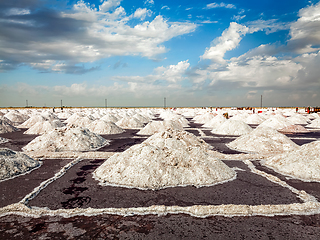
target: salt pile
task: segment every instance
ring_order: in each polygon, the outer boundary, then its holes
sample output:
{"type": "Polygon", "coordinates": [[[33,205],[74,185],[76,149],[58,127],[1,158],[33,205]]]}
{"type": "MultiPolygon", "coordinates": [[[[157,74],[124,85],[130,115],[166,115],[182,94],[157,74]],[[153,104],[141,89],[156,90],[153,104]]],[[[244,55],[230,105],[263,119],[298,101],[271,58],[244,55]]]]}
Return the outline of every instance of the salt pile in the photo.
{"type": "Polygon", "coordinates": [[[89,126],[95,119],[91,116],[86,116],[82,117],[77,117],[77,118],[73,120],[69,120],[68,118],[68,122],[67,126],[85,127],[89,126]]]}
{"type": "Polygon", "coordinates": [[[215,114],[211,113],[207,112],[209,113],[201,114],[203,115],[198,115],[192,119],[195,123],[197,123],[204,124],[208,122],[216,116],[215,114]]]}
{"type": "Polygon", "coordinates": [[[252,128],[247,124],[242,121],[229,119],[218,127],[218,128],[212,130],[211,132],[215,134],[226,135],[243,135],[248,133],[252,131],[252,128]]]}
{"type": "Polygon", "coordinates": [[[291,125],[282,129],[278,130],[279,132],[287,134],[302,133],[306,133],[310,132],[309,130],[304,127],[300,125],[291,125]]]}
{"type": "Polygon", "coordinates": [[[47,120],[44,116],[40,115],[34,115],[36,116],[32,116],[27,120],[21,124],[16,127],[21,128],[29,128],[36,124],[36,123],[43,122],[47,121],[47,120]]]}
{"type": "Polygon", "coordinates": [[[6,133],[19,131],[21,130],[15,127],[10,124],[11,121],[9,120],[5,117],[0,117],[0,134],[2,133],[6,133]]]}
{"type": "Polygon", "coordinates": [[[293,123],[291,124],[308,124],[310,122],[309,119],[308,119],[305,117],[299,114],[295,114],[291,116],[286,119],[289,120],[291,122],[293,123]]]}
{"type": "MultiPolygon", "coordinates": [[[[197,187],[208,186],[232,180],[236,177],[236,173],[221,161],[208,154],[202,147],[193,146],[193,141],[195,141],[196,137],[182,131],[169,130],[168,132],[157,133],[149,138],[141,144],[132,146],[124,152],[115,154],[94,171],[93,176],[103,185],[121,186],[131,188],[137,188],[145,190],[151,189],[156,190],[171,187],[192,185],[197,187]]],[[[198,146],[203,144],[198,140],[198,146]]]]}
{"type": "Polygon", "coordinates": [[[144,124],[142,122],[135,118],[127,117],[125,117],[116,122],[116,125],[122,128],[127,129],[139,129],[144,127],[144,124]]]}
{"type": "Polygon", "coordinates": [[[303,145],[297,149],[283,154],[274,156],[268,159],[263,162],[266,166],[270,167],[277,171],[286,175],[289,175],[303,180],[310,181],[320,181],[320,141],[316,141],[303,145]]]}
{"type": "Polygon", "coordinates": [[[153,135],[153,134],[167,130],[169,128],[177,130],[183,130],[183,129],[182,125],[178,122],[170,120],[167,120],[163,121],[152,121],[150,122],[136,134],[141,135],[153,135]]]}
{"type": "Polygon", "coordinates": [[[209,121],[203,125],[203,127],[216,129],[217,128],[225,122],[228,120],[223,116],[221,115],[218,115],[216,116],[209,121]]]}
{"type": "Polygon", "coordinates": [[[99,120],[102,120],[108,122],[114,122],[114,123],[118,121],[119,119],[117,117],[110,113],[109,113],[105,115],[99,120]]]}
{"type": "Polygon", "coordinates": [[[96,150],[110,143],[109,141],[96,134],[91,132],[87,128],[69,127],[64,127],[62,128],[58,128],[50,132],[44,134],[36,138],[23,148],[24,151],[39,151],[50,152],[73,151],[91,151],[96,150]]]}
{"type": "Polygon", "coordinates": [[[320,118],[317,118],[310,123],[312,124],[307,125],[307,127],[314,128],[320,128],[320,118]]]}
{"type": "Polygon", "coordinates": [[[288,137],[272,128],[266,127],[258,127],[248,134],[239,137],[235,140],[226,145],[231,148],[239,151],[248,152],[255,152],[264,154],[275,153],[280,153],[291,150],[295,149],[299,146],[292,142],[288,137]]]}
{"type": "Polygon", "coordinates": [[[0,148],[0,180],[2,180],[7,179],[19,174],[22,174],[40,166],[40,162],[35,160],[20,152],[16,152],[6,148],[0,148]]]}
{"type": "Polygon", "coordinates": [[[125,132],[125,131],[114,123],[112,122],[108,122],[101,120],[95,120],[95,121],[91,123],[88,127],[89,130],[95,133],[100,134],[106,134],[104,135],[111,134],[117,134],[125,132]]]}
{"type": "Polygon", "coordinates": [[[266,120],[259,125],[259,126],[264,127],[270,127],[276,129],[276,130],[284,128],[289,126],[293,123],[286,119],[287,118],[277,116],[278,117],[272,117],[266,120]]]}
{"type": "Polygon", "coordinates": [[[28,116],[25,115],[20,113],[17,111],[10,111],[3,116],[7,118],[13,123],[14,127],[15,126],[19,125],[24,122],[28,119],[28,116]]]}
{"type": "Polygon", "coordinates": [[[61,121],[57,120],[53,120],[55,121],[47,121],[39,122],[35,124],[26,131],[25,130],[24,134],[42,134],[47,133],[57,128],[60,128],[64,126],[64,125],[61,121]]]}
{"type": "Polygon", "coordinates": [[[250,115],[245,119],[244,120],[245,123],[250,124],[260,124],[264,121],[267,120],[261,116],[257,114],[252,114],[250,115]]]}

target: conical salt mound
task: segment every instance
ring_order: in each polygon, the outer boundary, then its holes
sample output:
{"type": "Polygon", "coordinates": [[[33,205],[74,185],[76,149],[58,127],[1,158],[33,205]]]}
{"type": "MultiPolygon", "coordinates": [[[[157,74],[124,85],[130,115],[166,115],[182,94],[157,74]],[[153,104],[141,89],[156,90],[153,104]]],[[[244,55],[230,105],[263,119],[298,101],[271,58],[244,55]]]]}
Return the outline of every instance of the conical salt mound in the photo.
{"type": "Polygon", "coordinates": [[[73,120],[69,120],[67,126],[86,127],[87,127],[96,119],[92,119],[94,118],[89,116],[85,116],[83,117],[79,117],[73,120]]]}
{"type": "Polygon", "coordinates": [[[279,130],[278,131],[285,134],[289,134],[302,133],[306,133],[310,132],[309,130],[304,127],[300,125],[291,125],[289,126],[279,130]]]}
{"type": "Polygon", "coordinates": [[[310,123],[312,124],[307,125],[307,127],[314,128],[320,128],[320,118],[317,118],[310,123]]]}
{"type": "Polygon", "coordinates": [[[124,132],[126,131],[119,127],[114,123],[112,122],[108,122],[101,120],[95,120],[95,121],[91,123],[88,127],[89,130],[95,133],[100,134],[106,134],[104,135],[113,134],[119,134],[124,132]]]}
{"type": "Polygon", "coordinates": [[[17,128],[10,124],[10,120],[7,120],[6,117],[0,117],[0,134],[5,133],[20,131],[21,130],[17,128]]]}
{"type": "Polygon", "coordinates": [[[152,135],[156,133],[164,131],[169,128],[179,130],[183,130],[183,128],[180,124],[175,122],[175,121],[170,120],[167,120],[163,121],[152,121],[150,122],[136,134],[141,135],[152,135]]]}
{"type": "Polygon", "coordinates": [[[35,124],[26,131],[25,130],[24,134],[42,134],[47,133],[57,128],[63,127],[64,126],[62,122],[59,121],[61,120],[55,120],[53,121],[49,121],[39,122],[35,124]]]}
{"type": "Polygon", "coordinates": [[[20,152],[16,152],[6,148],[0,148],[0,180],[2,180],[10,178],[16,175],[22,174],[40,166],[40,162],[35,160],[20,152]]]}
{"type": "Polygon", "coordinates": [[[160,132],[153,135],[143,142],[161,148],[171,148],[175,149],[191,147],[197,147],[205,149],[213,148],[203,140],[199,138],[193,134],[183,130],[169,129],[165,130],[167,131],[160,132]]]}
{"type": "Polygon", "coordinates": [[[216,116],[215,114],[211,113],[206,113],[202,115],[199,115],[193,118],[194,122],[197,123],[203,124],[210,121],[212,119],[216,116]]]}
{"type": "Polygon", "coordinates": [[[218,115],[216,116],[209,121],[203,125],[203,127],[215,129],[217,128],[225,122],[228,120],[222,115],[218,115]]]}
{"type": "Polygon", "coordinates": [[[116,125],[124,129],[139,129],[144,127],[144,124],[137,119],[135,118],[127,117],[125,117],[123,118],[117,122],[116,121],[116,125]]]}
{"type": "Polygon", "coordinates": [[[94,178],[100,181],[102,185],[108,185],[121,186],[131,188],[137,188],[145,190],[151,189],[156,190],[171,187],[192,185],[197,187],[208,186],[232,180],[236,177],[236,173],[221,161],[216,159],[210,155],[202,148],[189,145],[190,143],[177,138],[170,133],[162,132],[154,135],[141,144],[133,146],[121,153],[116,154],[111,157],[95,170],[93,174],[94,178]]]}
{"type": "Polygon", "coordinates": [[[62,128],[58,128],[48,133],[46,133],[36,138],[23,148],[24,151],[46,151],[50,152],[73,151],[91,151],[96,150],[110,143],[109,141],[96,134],[91,132],[87,128],[65,127],[62,128]]]}
{"type": "Polygon", "coordinates": [[[213,129],[211,132],[216,134],[225,135],[243,135],[248,133],[252,131],[252,128],[247,124],[242,121],[229,119],[218,127],[217,129],[213,129]]]}
{"type": "Polygon", "coordinates": [[[250,115],[245,119],[244,120],[245,123],[250,124],[261,124],[262,122],[266,120],[266,119],[262,117],[257,114],[252,114],[250,115]]]}
{"type": "Polygon", "coordinates": [[[107,122],[114,122],[114,123],[118,121],[119,119],[112,114],[111,113],[107,113],[107,114],[103,116],[100,120],[103,120],[107,122]]]}
{"type": "Polygon", "coordinates": [[[296,150],[281,154],[282,155],[277,155],[268,159],[264,163],[265,165],[272,168],[281,173],[295,177],[303,180],[310,181],[320,181],[320,141],[315,141],[310,143],[302,145],[296,150]]]}
{"type": "Polygon", "coordinates": [[[278,130],[289,126],[293,123],[283,117],[279,116],[276,117],[272,117],[266,120],[259,125],[259,126],[264,127],[270,127],[275,129],[278,130]]]}
{"type": "Polygon", "coordinates": [[[239,151],[248,152],[255,152],[264,154],[275,153],[280,153],[291,150],[295,149],[299,146],[292,142],[288,137],[272,128],[266,127],[258,127],[248,134],[239,137],[235,140],[226,145],[231,148],[239,151]]]}
{"type": "Polygon", "coordinates": [[[15,126],[19,125],[24,122],[28,119],[28,116],[25,115],[20,113],[17,111],[11,111],[7,113],[3,116],[9,119],[13,124],[15,126]]]}
{"type": "Polygon", "coordinates": [[[37,123],[42,122],[44,122],[48,120],[43,116],[39,115],[36,115],[31,117],[23,123],[17,126],[19,128],[30,128],[37,123]]]}

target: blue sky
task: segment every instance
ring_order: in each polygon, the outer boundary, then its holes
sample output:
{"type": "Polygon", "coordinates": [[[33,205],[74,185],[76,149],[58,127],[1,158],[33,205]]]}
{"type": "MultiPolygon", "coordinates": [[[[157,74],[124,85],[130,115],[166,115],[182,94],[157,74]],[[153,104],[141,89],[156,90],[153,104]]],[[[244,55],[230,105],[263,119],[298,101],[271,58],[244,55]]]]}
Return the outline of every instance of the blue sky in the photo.
{"type": "Polygon", "coordinates": [[[320,104],[320,2],[315,0],[267,1],[168,1],[146,0],[142,1],[116,0],[100,1],[16,0],[18,1],[0,1],[0,107],[9,106],[25,106],[27,99],[30,106],[59,106],[61,98],[66,106],[103,106],[107,98],[109,106],[162,106],[164,96],[169,106],[259,106],[261,94],[266,106],[315,106],[320,104]]]}

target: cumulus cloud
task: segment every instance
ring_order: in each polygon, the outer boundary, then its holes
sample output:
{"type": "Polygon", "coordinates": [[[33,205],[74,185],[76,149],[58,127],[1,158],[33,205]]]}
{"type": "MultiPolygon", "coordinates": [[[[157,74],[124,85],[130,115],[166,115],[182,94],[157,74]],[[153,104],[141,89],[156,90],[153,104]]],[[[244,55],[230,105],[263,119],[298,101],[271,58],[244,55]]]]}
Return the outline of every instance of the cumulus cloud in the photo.
{"type": "MultiPolygon", "coordinates": [[[[41,69],[42,65],[44,72],[48,70],[52,64],[51,71],[55,71],[57,65],[62,63],[70,67],[58,68],[58,73],[63,69],[74,69],[80,63],[94,62],[94,61],[113,56],[139,55],[145,57],[153,59],[167,50],[163,43],[175,37],[192,32],[197,28],[196,24],[181,22],[170,23],[160,15],[156,16],[152,21],[143,21],[146,16],[150,16],[151,11],[146,9],[137,9],[131,17],[127,15],[124,8],[120,4],[121,0],[109,0],[102,2],[98,8],[94,8],[83,1],[77,2],[70,11],[61,12],[57,10],[50,10],[43,8],[28,12],[23,10],[14,10],[17,14],[8,16],[0,15],[0,35],[3,36],[0,41],[0,71],[3,71],[16,68],[22,64],[41,69]],[[132,25],[130,21],[134,17],[139,18],[142,22],[132,25]]],[[[5,8],[5,3],[0,2],[1,8],[9,11],[12,7],[5,8]]],[[[76,71],[78,74],[82,71],[76,71]]]]}
{"type": "Polygon", "coordinates": [[[289,48],[293,49],[298,53],[304,53],[313,52],[319,50],[320,34],[320,1],[316,5],[312,5],[302,9],[299,12],[299,19],[290,26],[290,39],[288,43],[289,48]]]}
{"type": "Polygon", "coordinates": [[[215,62],[222,63],[226,61],[223,59],[226,52],[236,48],[240,42],[242,38],[242,36],[246,34],[249,30],[250,29],[245,26],[234,22],[231,22],[229,27],[228,29],[224,31],[220,37],[215,39],[211,44],[212,45],[210,48],[206,49],[205,53],[202,55],[202,59],[209,59],[215,62]]]}
{"type": "Polygon", "coordinates": [[[205,8],[205,9],[220,8],[235,9],[236,9],[236,6],[232,4],[227,4],[223,2],[219,3],[214,2],[214,3],[207,4],[205,8]]]}
{"type": "Polygon", "coordinates": [[[176,65],[170,65],[167,67],[162,67],[164,66],[159,67],[154,70],[154,74],[145,76],[117,76],[110,78],[114,81],[134,82],[139,83],[137,82],[144,83],[150,83],[155,84],[161,82],[159,81],[164,81],[171,84],[172,83],[176,83],[181,81],[185,79],[184,75],[191,64],[189,63],[187,59],[186,61],[181,61],[176,65]]]}

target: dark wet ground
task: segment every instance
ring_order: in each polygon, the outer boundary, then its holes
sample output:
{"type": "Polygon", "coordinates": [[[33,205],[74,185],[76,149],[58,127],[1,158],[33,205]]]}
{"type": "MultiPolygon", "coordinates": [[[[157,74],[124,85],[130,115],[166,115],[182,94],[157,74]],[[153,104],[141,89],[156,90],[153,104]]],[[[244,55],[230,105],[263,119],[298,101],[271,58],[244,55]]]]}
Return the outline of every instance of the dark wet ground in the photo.
{"type": "Polygon", "coordinates": [[[70,169],[64,176],[58,179],[40,192],[38,196],[29,202],[29,206],[48,207],[51,209],[68,208],[74,208],[78,207],[85,208],[89,207],[96,208],[146,207],[154,205],[164,205],[169,206],[176,205],[181,206],[204,205],[237,204],[259,205],[262,204],[282,204],[297,203],[302,202],[291,191],[271,182],[260,176],[252,173],[244,163],[240,161],[225,161],[225,163],[231,167],[238,167],[246,171],[237,171],[237,178],[232,181],[214,186],[197,188],[192,186],[168,188],[155,191],[106,186],[100,186],[98,181],[94,180],[91,173],[105,161],[102,160],[84,160],[70,169]]]}
{"type": "Polygon", "coordinates": [[[0,145],[1,148],[5,147],[15,151],[22,151],[21,149],[30,142],[38,136],[40,135],[38,135],[22,134],[28,129],[21,129],[21,131],[20,131],[9,133],[0,134],[0,137],[10,139],[10,141],[6,143],[0,145]]]}

